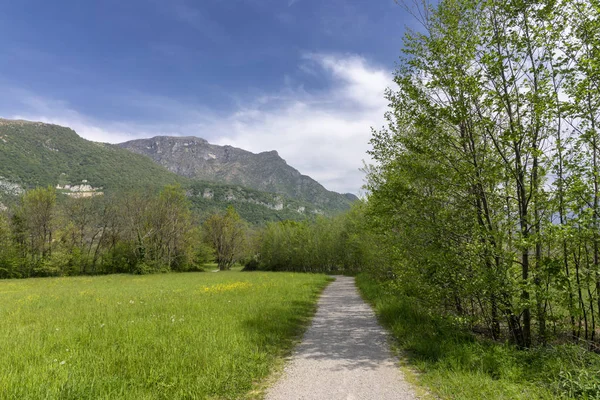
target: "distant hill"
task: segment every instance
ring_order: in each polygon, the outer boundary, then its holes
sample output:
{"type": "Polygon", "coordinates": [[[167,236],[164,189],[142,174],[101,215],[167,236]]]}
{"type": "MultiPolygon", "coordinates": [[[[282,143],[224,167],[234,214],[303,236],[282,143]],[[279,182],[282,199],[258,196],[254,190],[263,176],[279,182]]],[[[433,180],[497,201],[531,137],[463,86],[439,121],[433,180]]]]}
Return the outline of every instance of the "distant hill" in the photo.
{"type": "Polygon", "coordinates": [[[46,123],[0,119],[0,210],[28,188],[43,186],[59,186],[66,194],[73,190],[88,190],[87,194],[116,192],[137,189],[158,189],[170,184],[181,184],[186,190],[195,208],[202,214],[234,205],[242,217],[253,223],[286,219],[301,220],[321,214],[337,213],[338,208],[317,205],[280,194],[270,193],[244,187],[240,185],[222,184],[184,177],[170,171],[143,155],[133,153],[116,145],[88,141],[78,136],[72,129],[46,123]]]}
{"type": "Polygon", "coordinates": [[[195,137],[175,137],[159,136],[149,139],[140,139],[118,144],[123,148],[138,154],[146,155],[156,162],[171,171],[185,177],[223,183],[239,185],[261,191],[280,194],[330,210],[344,210],[356,199],[354,195],[343,195],[326,189],[311,177],[304,175],[289,165],[274,150],[257,154],[230,146],[221,146],[210,144],[206,140],[195,137]]]}
{"type": "Polygon", "coordinates": [[[246,220],[253,223],[286,220],[300,220],[311,219],[319,215],[325,215],[335,213],[335,211],[320,208],[312,204],[277,194],[259,191],[240,186],[220,184],[209,182],[192,181],[188,190],[188,196],[197,210],[202,215],[224,208],[229,205],[233,205],[239,214],[246,220]]]}
{"type": "Polygon", "coordinates": [[[84,180],[88,181],[91,186],[111,190],[141,187],[161,187],[168,184],[179,183],[186,184],[188,180],[170,172],[152,162],[146,158],[132,153],[113,145],[89,141],[80,137],[72,129],[46,123],[0,119],[0,174],[3,178],[27,187],[67,184],[78,184],[84,180]]]}

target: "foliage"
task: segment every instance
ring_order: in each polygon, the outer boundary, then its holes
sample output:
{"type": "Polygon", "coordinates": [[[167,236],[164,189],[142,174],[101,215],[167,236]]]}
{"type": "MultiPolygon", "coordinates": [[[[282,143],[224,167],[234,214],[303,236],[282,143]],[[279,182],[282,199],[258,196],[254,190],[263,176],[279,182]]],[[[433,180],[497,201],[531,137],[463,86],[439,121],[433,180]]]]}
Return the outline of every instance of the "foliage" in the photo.
{"type": "Polygon", "coordinates": [[[4,212],[0,212],[0,277],[13,276],[17,276],[17,250],[13,243],[10,223],[8,215],[4,212]]]}
{"type": "MultiPolygon", "coordinates": [[[[221,269],[229,269],[234,263],[257,259],[256,252],[259,227],[250,227],[229,201],[215,201],[212,207],[199,211],[195,202],[197,195],[179,185],[167,185],[158,192],[154,189],[118,191],[100,196],[86,197],[64,196],[51,187],[27,190],[16,204],[0,215],[0,241],[3,245],[0,254],[0,278],[128,273],[143,274],[172,271],[202,271],[204,264],[216,259],[221,269]]],[[[271,195],[238,188],[255,199],[262,200],[271,195]]],[[[212,193],[228,193],[228,186],[219,186],[220,190],[212,193]]],[[[259,208],[268,209],[261,205],[252,204],[259,208]]],[[[325,218],[320,225],[325,226],[325,218]]]]}
{"type": "MultiPolygon", "coordinates": [[[[389,92],[388,127],[373,134],[371,155],[375,161],[368,174],[368,212],[373,229],[384,237],[392,259],[392,275],[420,296],[435,312],[462,317],[473,327],[483,327],[495,339],[505,338],[523,348],[569,337],[576,341],[584,338],[592,348],[599,342],[597,321],[600,317],[600,215],[598,123],[598,70],[591,61],[598,51],[598,8],[588,1],[498,1],[444,0],[435,6],[424,4],[421,32],[408,32],[395,80],[397,87],[389,92]]],[[[390,268],[387,263],[383,270],[373,272],[382,277],[390,268]]]]}
{"type": "Polygon", "coordinates": [[[214,249],[216,261],[221,271],[231,269],[232,265],[242,258],[245,252],[246,226],[244,222],[237,213],[234,208],[230,206],[225,212],[213,214],[203,223],[205,239],[214,249]]]}
{"type": "Polygon", "coordinates": [[[41,268],[45,274],[50,271],[39,264],[43,264],[52,256],[53,238],[53,234],[55,222],[55,215],[56,193],[53,188],[49,187],[47,189],[39,188],[28,192],[23,196],[21,208],[17,210],[18,218],[22,223],[24,241],[17,243],[26,250],[28,264],[31,269],[41,268]]]}
{"type": "Polygon", "coordinates": [[[314,311],[318,295],[327,283],[325,275],[315,275],[221,272],[150,275],[145,276],[117,275],[94,277],[49,278],[0,281],[0,297],[3,305],[0,310],[0,384],[3,399],[74,398],[95,398],[164,399],[199,398],[240,399],[257,389],[257,384],[267,377],[278,360],[289,352],[314,311]]]}
{"type": "Polygon", "coordinates": [[[38,276],[59,276],[116,273],[124,272],[141,274],[172,271],[202,270],[202,265],[213,259],[212,250],[203,244],[200,224],[192,213],[190,204],[183,188],[176,186],[165,186],[158,194],[152,191],[121,193],[117,195],[86,198],[66,197],[57,202],[56,193],[53,188],[39,188],[26,192],[16,208],[0,214],[0,278],[8,278],[38,276]]]}
{"type": "Polygon", "coordinates": [[[565,344],[522,351],[514,346],[479,338],[465,330],[465,320],[455,317],[443,317],[430,311],[418,297],[411,296],[391,281],[381,282],[363,274],[358,276],[357,283],[362,294],[374,306],[381,322],[391,330],[398,346],[410,364],[419,370],[418,381],[442,398],[479,399],[544,399],[575,398],[600,399],[598,380],[600,368],[600,356],[575,345],[565,344]]]}
{"type": "Polygon", "coordinates": [[[379,259],[377,240],[375,235],[369,233],[366,229],[364,210],[365,204],[357,202],[349,212],[332,218],[319,217],[314,221],[305,221],[301,222],[285,221],[269,224],[260,231],[257,248],[258,260],[261,269],[279,271],[326,272],[336,272],[355,273],[370,265],[375,259],[379,259]]]}

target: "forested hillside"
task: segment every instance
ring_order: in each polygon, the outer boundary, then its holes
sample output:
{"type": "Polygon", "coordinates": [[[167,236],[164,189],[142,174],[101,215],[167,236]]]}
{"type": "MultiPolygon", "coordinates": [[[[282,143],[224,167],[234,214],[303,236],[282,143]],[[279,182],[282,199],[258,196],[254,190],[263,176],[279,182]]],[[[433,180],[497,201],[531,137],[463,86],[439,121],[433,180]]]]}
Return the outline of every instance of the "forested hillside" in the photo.
{"type": "MultiPolygon", "coordinates": [[[[46,123],[0,119],[0,204],[16,204],[19,196],[27,189],[50,186],[59,188],[59,202],[62,195],[81,196],[109,195],[140,190],[157,192],[166,185],[179,184],[185,188],[195,211],[205,216],[217,210],[223,210],[233,204],[245,220],[255,224],[262,224],[268,221],[311,219],[320,214],[330,215],[341,211],[339,203],[331,207],[291,198],[283,194],[269,193],[236,185],[191,179],[178,175],[155,163],[147,157],[133,153],[111,144],[92,142],[81,138],[71,129],[46,123]]],[[[346,208],[352,200],[345,199],[346,208]]]]}
{"type": "Polygon", "coordinates": [[[338,209],[324,208],[279,194],[263,192],[238,186],[189,179],[170,172],[148,158],[108,144],[87,141],[68,128],[37,122],[0,120],[0,278],[115,273],[119,272],[140,273],[201,270],[206,262],[228,259],[227,269],[232,263],[253,259],[255,230],[267,222],[313,220],[321,215],[334,214],[338,209]],[[224,244],[211,242],[206,221],[229,223],[240,226],[234,242],[240,244],[222,254],[218,249],[224,244]]]}
{"type": "Polygon", "coordinates": [[[27,187],[44,186],[62,184],[78,184],[86,179],[91,186],[111,190],[120,190],[150,186],[156,188],[179,182],[186,183],[186,179],[170,172],[153,163],[145,157],[134,154],[113,145],[88,141],[80,137],[71,129],[51,124],[36,122],[5,120],[1,119],[0,124],[0,177],[27,187]]]}

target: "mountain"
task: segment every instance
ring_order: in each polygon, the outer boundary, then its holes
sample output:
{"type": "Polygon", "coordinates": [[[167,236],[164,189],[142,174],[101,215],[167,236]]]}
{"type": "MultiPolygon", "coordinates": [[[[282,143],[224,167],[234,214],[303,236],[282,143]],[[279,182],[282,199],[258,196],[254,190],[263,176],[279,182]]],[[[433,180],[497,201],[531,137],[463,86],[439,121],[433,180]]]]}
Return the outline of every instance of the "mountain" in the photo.
{"type": "Polygon", "coordinates": [[[27,187],[55,185],[76,185],[85,180],[93,187],[112,190],[145,187],[159,187],[175,183],[186,184],[188,180],[170,172],[142,156],[134,154],[114,145],[89,141],[78,136],[72,129],[47,123],[0,119],[0,178],[4,180],[27,187]]]}
{"type": "Polygon", "coordinates": [[[59,187],[59,192],[73,196],[84,197],[140,189],[158,190],[168,184],[179,184],[184,187],[194,207],[201,215],[233,205],[242,217],[252,223],[261,223],[283,219],[302,220],[321,214],[336,213],[338,209],[317,205],[276,193],[269,193],[237,185],[216,183],[187,178],[170,171],[143,155],[133,153],[116,145],[88,141],[78,136],[72,129],[46,123],[0,119],[0,211],[13,202],[28,188],[50,186],[59,187]]]}
{"type": "Polygon", "coordinates": [[[327,209],[323,209],[311,204],[274,193],[263,192],[239,186],[220,184],[209,182],[193,181],[188,188],[187,193],[193,205],[201,216],[209,214],[216,210],[221,210],[232,204],[237,212],[246,220],[252,223],[261,223],[270,221],[311,219],[318,215],[331,214],[337,212],[327,209]]]}
{"type": "Polygon", "coordinates": [[[138,139],[117,145],[135,153],[145,155],[174,173],[189,178],[238,185],[266,192],[276,193],[325,208],[335,210],[347,209],[354,198],[330,191],[308,176],[302,174],[294,168],[288,165],[284,159],[280,157],[276,151],[263,152],[257,154],[230,146],[221,146],[210,144],[206,140],[195,137],[175,137],[160,136],[149,139],[138,139]]]}

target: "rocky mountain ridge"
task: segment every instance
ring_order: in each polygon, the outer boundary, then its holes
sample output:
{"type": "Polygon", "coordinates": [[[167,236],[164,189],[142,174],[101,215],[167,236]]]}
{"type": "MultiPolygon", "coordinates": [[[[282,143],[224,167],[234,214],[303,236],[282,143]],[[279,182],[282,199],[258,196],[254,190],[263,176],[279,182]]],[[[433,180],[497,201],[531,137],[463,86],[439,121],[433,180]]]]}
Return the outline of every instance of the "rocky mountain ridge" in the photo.
{"type": "Polygon", "coordinates": [[[231,146],[222,146],[211,144],[204,139],[196,137],[157,136],[149,139],[139,139],[117,144],[122,148],[147,156],[170,171],[188,178],[238,185],[262,191],[281,194],[327,208],[340,209],[346,208],[357,198],[351,194],[344,195],[327,190],[315,180],[292,167],[275,151],[262,152],[257,154],[231,146]]]}
{"type": "MultiPolygon", "coordinates": [[[[321,214],[332,215],[348,207],[349,200],[343,204],[333,202],[317,204],[293,198],[284,194],[257,190],[236,184],[219,183],[214,181],[187,178],[170,171],[155,162],[149,157],[132,152],[115,145],[88,141],[80,137],[72,129],[46,123],[0,119],[0,212],[16,202],[25,190],[36,187],[54,186],[61,195],[73,197],[90,197],[135,190],[159,190],[166,185],[178,184],[185,188],[193,205],[201,215],[233,205],[246,220],[255,223],[285,219],[300,220],[321,214]]],[[[205,156],[209,158],[226,156],[216,149],[205,156]]],[[[281,160],[275,152],[271,152],[271,156],[281,160]]],[[[231,153],[231,148],[223,151],[231,153]]]]}

